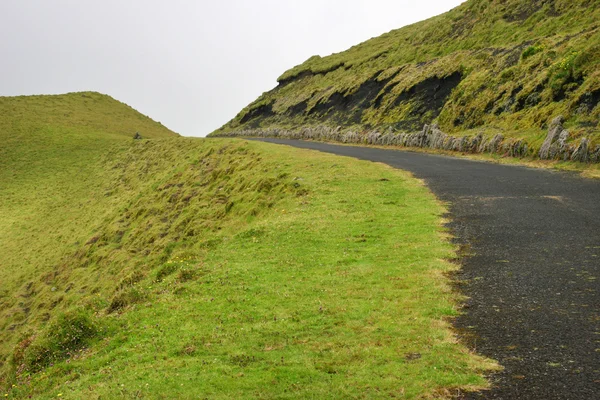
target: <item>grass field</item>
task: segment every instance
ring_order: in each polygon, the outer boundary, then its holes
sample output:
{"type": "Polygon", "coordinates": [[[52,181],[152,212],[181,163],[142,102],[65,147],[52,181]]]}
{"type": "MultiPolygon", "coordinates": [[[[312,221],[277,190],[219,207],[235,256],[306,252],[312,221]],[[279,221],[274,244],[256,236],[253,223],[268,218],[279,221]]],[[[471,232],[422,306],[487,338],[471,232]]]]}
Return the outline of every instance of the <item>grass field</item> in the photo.
{"type": "Polygon", "coordinates": [[[474,355],[454,339],[448,319],[455,315],[461,298],[450,289],[445,273],[457,268],[447,260],[456,256],[440,222],[445,210],[421,183],[404,173],[381,165],[312,152],[236,140],[181,139],[148,119],[145,131],[157,128],[155,140],[131,140],[129,133],[141,124],[120,113],[122,105],[111,103],[121,121],[91,128],[87,122],[76,128],[63,121],[50,128],[46,117],[33,119],[19,133],[29,141],[12,140],[15,123],[2,114],[2,151],[13,156],[0,158],[0,253],[3,257],[0,296],[0,387],[6,398],[308,398],[441,398],[460,390],[486,387],[482,374],[495,364],[474,355]]]}

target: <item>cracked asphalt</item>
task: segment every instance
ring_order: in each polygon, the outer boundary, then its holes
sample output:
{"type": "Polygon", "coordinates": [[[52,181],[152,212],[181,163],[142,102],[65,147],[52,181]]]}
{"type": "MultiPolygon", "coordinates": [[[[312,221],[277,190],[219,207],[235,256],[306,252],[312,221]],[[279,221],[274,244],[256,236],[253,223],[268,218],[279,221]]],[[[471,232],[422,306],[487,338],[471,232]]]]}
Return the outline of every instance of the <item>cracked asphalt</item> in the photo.
{"type": "Polygon", "coordinates": [[[414,152],[265,138],[263,141],[322,151],[382,163],[411,172],[416,177],[424,180],[437,197],[449,204],[451,222],[449,226],[465,254],[461,261],[462,269],[456,276],[457,288],[469,298],[464,305],[464,314],[454,321],[459,337],[479,353],[496,360],[505,368],[490,377],[493,387],[490,391],[462,394],[464,399],[600,399],[600,180],[585,179],[571,173],[496,164],[414,152]]]}

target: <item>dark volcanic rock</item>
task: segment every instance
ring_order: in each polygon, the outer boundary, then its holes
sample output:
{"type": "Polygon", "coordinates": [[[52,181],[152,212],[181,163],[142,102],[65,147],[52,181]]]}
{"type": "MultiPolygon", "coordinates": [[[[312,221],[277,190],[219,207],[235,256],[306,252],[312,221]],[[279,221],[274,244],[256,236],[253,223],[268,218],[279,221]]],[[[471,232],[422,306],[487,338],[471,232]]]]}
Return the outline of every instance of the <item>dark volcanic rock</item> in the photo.
{"type": "Polygon", "coordinates": [[[275,112],[273,110],[273,103],[268,104],[264,104],[257,107],[248,111],[241,119],[241,123],[245,123],[251,120],[258,119],[264,119],[275,115],[275,112]]]}
{"type": "Polygon", "coordinates": [[[463,78],[462,72],[456,71],[446,76],[433,76],[425,79],[401,92],[393,102],[392,109],[397,108],[403,104],[413,103],[413,108],[412,115],[415,116],[413,120],[401,123],[397,126],[412,129],[416,129],[415,124],[421,123],[426,115],[432,118],[436,118],[440,113],[443,107],[453,90],[459,85],[463,78]]]}

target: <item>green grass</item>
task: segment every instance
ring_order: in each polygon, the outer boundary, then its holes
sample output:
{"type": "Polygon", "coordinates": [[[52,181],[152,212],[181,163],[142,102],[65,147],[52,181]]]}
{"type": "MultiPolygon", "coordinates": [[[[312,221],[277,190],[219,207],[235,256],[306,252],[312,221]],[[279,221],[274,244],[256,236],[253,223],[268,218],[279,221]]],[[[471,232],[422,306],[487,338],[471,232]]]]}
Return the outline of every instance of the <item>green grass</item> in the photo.
{"type": "MultiPolygon", "coordinates": [[[[454,339],[448,319],[456,315],[460,297],[449,288],[446,273],[457,267],[447,261],[456,255],[440,223],[445,210],[421,183],[405,173],[377,164],[255,142],[174,138],[131,140],[129,135],[111,135],[84,127],[29,131],[32,138],[25,146],[14,140],[4,149],[14,157],[1,160],[0,244],[3,277],[0,295],[0,389],[9,398],[198,398],[331,398],[444,397],[459,389],[475,389],[487,386],[482,374],[495,365],[475,355],[454,339]]],[[[0,140],[13,134],[2,128],[0,140]]]]}
{"type": "MultiPolygon", "coordinates": [[[[67,265],[69,254],[87,239],[90,231],[112,212],[117,203],[109,194],[110,188],[100,187],[101,183],[117,179],[116,170],[107,169],[106,163],[131,141],[136,131],[149,138],[173,137],[178,135],[109,96],[88,92],[54,96],[0,97],[0,213],[0,250],[3,276],[0,288],[0,328],[2,335],[0,342],[0,370],[6,373],[12,352],[18,352],[17,341],[28,342],[25,331],[37,334],[37,328],[62,315],[69,305],[69,297],[57,291],[58,285],[72,286],[73,282],[61,282],[59,277],[67,265]]],[[[44,340],[52,338],[50,333],[44,340]]]]}
{"type": "Polygon", "coordinates": [[[295,128],[306,125],[321,125],[340,126],[356,130],[393,128],[400,131],[417,131],[426,123],[438,122],[445,132],[454,133],[482,128],[500,130],[506,136],[524,138],[529,142],[544,134],[551,119],[561,114],[567,118],[567,126],[575,138],[587,136],[597,143],[600,138],[600,108],[597,103],[600,93],[600,32],[599,27],[600,9],[598,1],[576,0],[554,0],[549,2],[522,0],[495,1],[485,0],[469,0],[445,14],[393,31],[359,44],[343,52],[324,57],[315,56],[284,73],[279,79],[280,86],[264,94],[213,135],[245,129],[274,127],[295,128]],[[460,73],[460,83],[437,82],[460,73]],[[447,85],[448,93],[444,93],[443,85],[447,85]]]}

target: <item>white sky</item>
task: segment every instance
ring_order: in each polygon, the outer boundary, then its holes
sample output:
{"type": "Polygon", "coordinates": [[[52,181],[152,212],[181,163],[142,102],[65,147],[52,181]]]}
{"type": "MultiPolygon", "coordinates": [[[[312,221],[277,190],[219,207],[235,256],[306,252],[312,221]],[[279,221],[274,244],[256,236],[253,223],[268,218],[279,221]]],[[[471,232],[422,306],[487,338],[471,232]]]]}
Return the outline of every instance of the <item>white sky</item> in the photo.
{"type": "Polygon", "coordinates": [[[262,93],[276,86],[276,79],[286,70],[317,54],[322,56],[341,51],[370,38],[447,11],[463,2],[459,0],[225,0],[217,1],[189,0],[0,0],[0,96],[61,93],[87,90],[102,92],[128,104],[179,133],[188,136],[204,136],[224,124],[262,93]]]}

